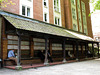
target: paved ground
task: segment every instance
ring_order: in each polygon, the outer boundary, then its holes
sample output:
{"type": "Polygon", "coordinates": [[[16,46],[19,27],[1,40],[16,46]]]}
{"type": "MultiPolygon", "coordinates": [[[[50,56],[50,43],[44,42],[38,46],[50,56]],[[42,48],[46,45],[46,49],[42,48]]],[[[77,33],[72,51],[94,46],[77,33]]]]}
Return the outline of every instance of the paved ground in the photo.
{"type": "Polygon", "coordinates": [[[34,69],[35,68],[31,69],[30,69],[19,71],[7,69],[3,68],[5,69],[0,69],[0,75],[100,75],[100,59],[97,59],[93,60],[86,61],[71,63],[58,65],[45,67],[42,67],[34,69]]]}

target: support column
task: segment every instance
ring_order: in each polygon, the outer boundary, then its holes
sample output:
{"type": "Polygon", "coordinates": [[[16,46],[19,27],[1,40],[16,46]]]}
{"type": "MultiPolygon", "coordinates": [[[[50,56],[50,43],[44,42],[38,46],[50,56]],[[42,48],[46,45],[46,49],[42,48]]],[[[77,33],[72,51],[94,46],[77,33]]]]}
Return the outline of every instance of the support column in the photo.
{"type": "Polygon", "coordinates": [[[76,40],[76,60],[79,60],[79,53],[78,42],[76,40]]]}
{"type": "Polygon", "coordinates": [[[51,56],[52,56],[52,40],[50,38],[49,43],[49,48],[51,56]]]}
{"type": "Polygon", "coordinates": [[[21,57],[20,59],[21,55],[20,56],[21,52],[21,38],[19,34],[18,37],[18,48],[17,52],[18,56],[17,61],[17,66],[20,66],[20,61],[21,57]]]}
{"type": "Polygon", "coordinates": [[[5,60],[8,56],[6,55],[8,54],[7,49],[8,42],[7,38],[6,29],[6,25],[5,20],[1,15],[0,17],[0,22],[1,20],[0,25],[1,28],[0,33],[0,47],[1,51],[0,49],[1,53],[0,56],[2,57],[0,57],[3,61],[3,66],[4,64],[4,58],[5,60]]]}
{"type": "Polygon", "coordinates": [[[22,66],[20,66],[21,52],[21,36],[18,30],[17,29],[18,40],[18,44],[17,57],[17,64],[16,68],[17,70],[21,70],[22,68],[22,66]]]}
{"type": "Polygon", "coordinates": [[[30,43],[31,55],[30,55],[33,59],[34,55],[34,42],[32,36],[30,39],[30,43]]]}
{"type": "Polygon", "coordinates": [[[76,50],[75,52],[76,48],[75,50],[75,44],[73,44],[73,52],[76,58],[76,50]]]}
{"type": "Polygon", "coordinates": [[[93,57],[95,56],[94,49],[94,43],[92,43],[92,45],[93,57]]]}
{"type": "Polygon", "coordinates": [[[66,55],[65,44],[65,39],[64,39],[62,44],[63,54],[63,61],[65,64],[66,60],[66,55]]]}
{"type": "Polygon", "coordinates": [[[48,60],[48,41],[47,43],[48,39],[49,38],[45,37],[45,58],[44,65],[49,65],[48,60]]]}
{"type": "Polygon", "coordinates": [[[97,43],[98,49],[98,59],[99,57],[99,43],[97,43]]]}
{"type": "Polygon", "coordinates": [[[86,42],[85,47],[85,57],[87,58],[88,49],[87,48],[88,44],[86,42]]]}
{"type": "Polygon", "coordinates": [[[81,47],[82,59],[84,58],[84,54],[83,45],[82,43],[80,46],[81,47]]]}

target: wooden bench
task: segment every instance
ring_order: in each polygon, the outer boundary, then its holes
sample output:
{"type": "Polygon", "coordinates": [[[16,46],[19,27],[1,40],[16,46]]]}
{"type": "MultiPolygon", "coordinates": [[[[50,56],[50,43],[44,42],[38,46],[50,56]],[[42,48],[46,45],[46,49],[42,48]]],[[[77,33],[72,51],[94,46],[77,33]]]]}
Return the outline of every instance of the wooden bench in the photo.
{"type": "Polygon", "coordinates": [[[41,58],[35,57],[33,58],[23,58],[21,59],[21,63],[24,65],[31,64],[35,64],[42,63],[40,59],[41,58]]]}
{"type": "Polygon", "coordinates": [[[10,59],[4,59],[4,66],[8,66],[15,65],[15,61],[10,59]]]}
{"type": "MultiPolygon", "coordinates": [[[[23,58],[21,59],[21,63],[24,65],[29,64],[33,64],[42,63],[40,59],[37,57],[35,58],[23,58]]],[[[5,59],[4,62],[5,67],[6,66],[10,66],[15,65],[15,61],[10,59],[5,59]]]]}

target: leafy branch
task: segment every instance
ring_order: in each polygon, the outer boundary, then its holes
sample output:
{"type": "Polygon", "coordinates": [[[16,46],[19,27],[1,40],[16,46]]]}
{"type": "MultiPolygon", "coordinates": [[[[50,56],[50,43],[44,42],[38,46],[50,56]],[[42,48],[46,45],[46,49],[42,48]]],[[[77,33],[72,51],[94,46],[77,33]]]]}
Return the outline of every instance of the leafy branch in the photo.
{"type": "Polygon", "coordinates": [[[11,1],[5,0],[0,0],[0,7],[7,7],[7,5],[14,5],[16,4],[11,1]]]}

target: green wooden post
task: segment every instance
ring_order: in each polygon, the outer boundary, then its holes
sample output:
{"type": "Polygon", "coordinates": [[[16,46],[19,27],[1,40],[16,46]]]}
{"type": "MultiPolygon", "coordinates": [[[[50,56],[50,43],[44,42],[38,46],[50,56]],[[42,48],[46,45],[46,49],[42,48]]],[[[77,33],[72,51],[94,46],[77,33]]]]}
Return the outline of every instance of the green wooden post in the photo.
{"type": "Polygon", "coordinates": [[[63,51],[63,61],[65,64],[66,60],[66,55],[65,44],[65,39],[63,39],[62,47],[63,51]]]}
{"type": "Polygon", "coordinates": [[[17,57],[17,64],[16,68],[17,70],[21,70],[22,68],[22,66],[20,64],[21,52],[21,36],[18,30],[17,29],[18,40],[18,44],[17,57]]]}
{"type": "Polygon", "coordinates": [[[48,60],[48,41],[47,43],[48,39],[49,38],[45,37],[45,58],[44,65],[49,65],[48,60]]]}
{"type": "Polygon", "coordinates": [[[78,41],[76,41],[76,60],[79,60],[79,50],[78,45],[78,41]]]}
{"type": "Polygon", "coordinates": [[[88,47],[88,43],[86,43],[85,46],[85,56],[87,59],[88,55],[87,57],[88,47]]]}

